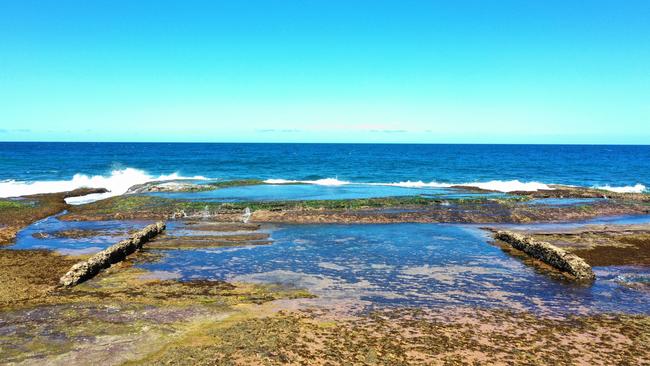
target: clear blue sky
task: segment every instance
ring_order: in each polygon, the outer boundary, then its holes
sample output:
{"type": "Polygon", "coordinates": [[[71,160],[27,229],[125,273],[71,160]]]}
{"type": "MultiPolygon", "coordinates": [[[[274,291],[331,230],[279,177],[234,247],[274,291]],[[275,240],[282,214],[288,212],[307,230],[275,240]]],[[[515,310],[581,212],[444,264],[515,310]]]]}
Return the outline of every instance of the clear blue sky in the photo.
{"type": "Polygon", "coordinates": [[[650,143],[650,0],[435,1],[327,0],[136,1],[0,0],[0,140],[101,141],[399,142],[562,143],[650,143]]]}

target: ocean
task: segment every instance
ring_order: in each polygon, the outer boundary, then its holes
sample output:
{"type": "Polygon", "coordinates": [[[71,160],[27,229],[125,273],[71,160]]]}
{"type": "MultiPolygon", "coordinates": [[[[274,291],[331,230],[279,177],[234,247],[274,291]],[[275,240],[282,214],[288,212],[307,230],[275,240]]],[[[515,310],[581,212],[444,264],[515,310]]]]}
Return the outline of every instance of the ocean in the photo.
{"type": "Polygon", "coordinates": [[[108,188],[114,194],[122,194],[132,185],[154,180],[186,179],[201,180],[223,180],[258,178],[272,183],[301,182],[308,184],[339,186],[350,184],[386,185],[408,188],[441,188],[456,184],[466,184],[502,191],[539,189],[551,184],[560,184],[602,188],[622,192],[644,192],[650,185],[650,146],[564,145],[364,144],[265,144],[243,143],[63,143],[41,142],[0,142],[0,197],[10,197],[28,194],[63,191],[85,186],[108,188]]]}

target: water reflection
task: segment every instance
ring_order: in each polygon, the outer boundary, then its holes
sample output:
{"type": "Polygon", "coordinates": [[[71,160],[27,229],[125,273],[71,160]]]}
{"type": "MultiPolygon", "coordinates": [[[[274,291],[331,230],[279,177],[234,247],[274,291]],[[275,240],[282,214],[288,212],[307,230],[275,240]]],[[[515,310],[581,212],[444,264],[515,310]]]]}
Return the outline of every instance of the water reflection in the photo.
{"type": "Polygon", "coordinates": [[[149,193],[149,195],[177,199],[184,199],[196,201],[232,202],[251,201],[305,200],[357,199],[396,196],[408,196],[423,195],[436,198],[447,199],[477,197],[503,197],[503,193],[476,193],[460,189],[446,188],[432,188],[428,187],[418,188],[412,188],[392,186],[352,184],[334,186],[303,184],[282,184],[278,185],[266,184],[260,185],[223,188],[210,191],[198,192],[167,192],[149,193]]]}
{"type": "Polygon", "coordinates": [[[525,310],[548,314],[556,314],[622,311],[636,313],[650,313],[649,294],[621,281],[622,276],[633,272],[637,279],[650,273],[647,268],[615,267],[616,275],[604,275],[613,269],[596,268],[599,278],[592,286],[583,286],[552,278],[510,256],[497,247],[487,243],[486,234],[478,229],[454,225],[426,224],[390,224],[386,225],[306,225],[286,226],[271,233],[275,243],[269,246],[236,248],[166,251],[161,262],[144,264],[145,269],[163,271],[174,271],[181,279],[217,279],[246,282],[274,283],[307,288],[326,301],[334,299],[356,299],[372,306],[428,306],[433,307],[467,305],[525,310]]]}
{"type": "MultiPolygon", "coordinates": [[[[215,279],[242,282],[277,283],[307,289],[318,296],[321,302],[343,301],[367,308],[390,306],[444,307],[465,306],[494,307],[517,310],[524,310],[553,315],[619,311],[631,313],[650,314],[650,268],[626,266],[593,268],[598,278],[592,286],[582,286],[554,278],[512,257],[490,243],[490,235],[476,226],[444,224],[359,224],[355,225],[298,225],[264,226],[256,231],[270,234],[271,244],[215,248],[150,250],[160,252],[161,260],[140,265],[164,279],[215,279]]],[[[127,236],[130,230],[139,229],[150,222],[143,221],[64,222],[52,217],[33,224],[19,233],[14,249],[47,248],[70,254],[80,254],[96,252],[127,236]],[[57,236],[58,231],[87,231],[76,237],[57,236]]],[[[181,223],[171,221],[168,226],[168,235],[172,236],[233,235],[244,235],[243,231],[209,231],[210,227],[203,225],[185,226],[181,223]]],[[[631,219],[621,218],[624,223],[631,219]]]]}

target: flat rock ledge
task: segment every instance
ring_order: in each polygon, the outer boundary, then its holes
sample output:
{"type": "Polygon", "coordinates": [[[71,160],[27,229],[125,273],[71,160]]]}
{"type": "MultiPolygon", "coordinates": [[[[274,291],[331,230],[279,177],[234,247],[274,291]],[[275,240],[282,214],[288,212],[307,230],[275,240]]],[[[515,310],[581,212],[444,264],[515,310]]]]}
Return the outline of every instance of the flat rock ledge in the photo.
{"type": "Polygon", "coordinates": [[[125,259],[129,255],[138,250],[146,243],[165,230],[166,226],[164,222],[157,222],[157,223],[149,225],[140,231],[134,234],[131,238],[121,241],[94,255],[87,260],[76,264],[62,277],[59,282],[61,286],[70,287],[74,286],[91,278],[98,274],[103,269],[108,268],[113,264],[117,263],[125,259]]]}
{"type": "Polygon", "coordinates": [[[563,272],[568,273],[578,281],[593,281],[595,276],[590,265],[586,263],[583,259],[576,255],[568,252],[547,242],[539,241],[523,235],[509,231],[497,231],[495,238],[511,245],[515,248],[563,272]]]}

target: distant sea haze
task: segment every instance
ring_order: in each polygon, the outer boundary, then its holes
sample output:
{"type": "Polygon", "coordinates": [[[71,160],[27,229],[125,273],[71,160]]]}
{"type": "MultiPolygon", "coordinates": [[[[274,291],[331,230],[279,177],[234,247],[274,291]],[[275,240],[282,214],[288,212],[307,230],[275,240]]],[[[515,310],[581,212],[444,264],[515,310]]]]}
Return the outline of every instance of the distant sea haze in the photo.
{"type": "Polygon", "coordinates": [[[72,143],[0,142],[0,197],[70,190],[81,186],[109,188],[111,195],[123,194],[131,186],[155,180],[223,180],[255,178],[274,184],[298,183],[337,186],[353,184],[382,185],[412,188],[440,188],[463,184],[501,191],[546,189],[551,183],[601,188],[619,192],[645,192],[650,185],[650,146],[564,145],[443,145],[387,144],[291,144],[159,143],[72,143]]]}

